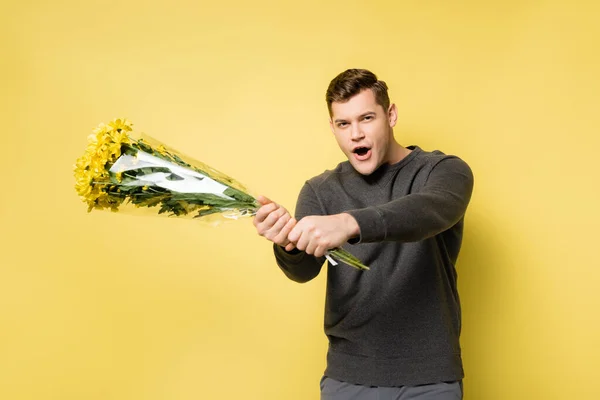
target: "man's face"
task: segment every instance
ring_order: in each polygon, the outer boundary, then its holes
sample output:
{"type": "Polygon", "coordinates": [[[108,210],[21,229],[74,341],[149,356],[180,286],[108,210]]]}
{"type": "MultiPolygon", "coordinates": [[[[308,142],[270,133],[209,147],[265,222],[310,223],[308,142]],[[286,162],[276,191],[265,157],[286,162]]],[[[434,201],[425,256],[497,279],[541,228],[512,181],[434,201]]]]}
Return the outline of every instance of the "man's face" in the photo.
{"type": "Polygon", "coordinates": [[[344,153],[355,170],[364,175],[369,175],[383,164],[390,161],[393,130],[391,129],[395,126],[397,115],[395,105],[391,106],[389,110],[385,110],[376,101],[375,95],[370,88],[362,91],[344,103],[336,102],[331,103],[332,115],[330,122],[331,127],[340,148],[344,153]]]}

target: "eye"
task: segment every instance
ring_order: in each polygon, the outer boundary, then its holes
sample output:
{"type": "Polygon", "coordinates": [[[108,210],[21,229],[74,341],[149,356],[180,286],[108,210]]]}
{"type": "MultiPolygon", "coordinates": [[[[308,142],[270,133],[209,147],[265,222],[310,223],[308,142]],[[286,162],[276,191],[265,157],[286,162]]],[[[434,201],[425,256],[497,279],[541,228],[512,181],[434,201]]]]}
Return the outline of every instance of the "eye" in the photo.
{"type": "Polygon", "coordinates": [[[346,126],[347,126],[347,122],[340,122],[339,124],[338,122],[338,127],[342,128],[346,126]]]}
{"type": "Polygon", "coordinates": [[[364,120],[369,121],[373,119],[374,117],[370,115],[367,116],[366,117],[365,115],[364,120]]]}

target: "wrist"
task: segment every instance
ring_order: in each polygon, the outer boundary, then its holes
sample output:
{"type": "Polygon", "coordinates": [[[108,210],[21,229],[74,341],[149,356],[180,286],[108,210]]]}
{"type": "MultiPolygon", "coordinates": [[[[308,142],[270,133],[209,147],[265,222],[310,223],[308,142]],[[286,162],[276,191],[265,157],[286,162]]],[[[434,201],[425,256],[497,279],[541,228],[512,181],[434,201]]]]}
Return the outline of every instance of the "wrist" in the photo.
{"type": "Polygon", "coordinates": [[[341,214],[340,215],[344,222],[345,230],[347,234],[347,240],[360,236],[360,228],[355,218],[351,215],[347,213],[343,213],[341,214]]]}

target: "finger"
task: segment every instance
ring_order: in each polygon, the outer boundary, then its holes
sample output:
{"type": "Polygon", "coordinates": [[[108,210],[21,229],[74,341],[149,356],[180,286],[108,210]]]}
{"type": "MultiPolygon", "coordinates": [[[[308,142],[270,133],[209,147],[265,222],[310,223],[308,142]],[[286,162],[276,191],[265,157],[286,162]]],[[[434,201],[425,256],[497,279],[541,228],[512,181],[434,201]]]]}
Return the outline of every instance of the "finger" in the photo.
{"type": "MultiPolygon", "coordinates": [[[[278,244],[283,245],[283,244],[275,240],[275,239],[279,234],[282,229],[286,224],[289,220],[290,218],[289,214],[285,214],[278,219],[277,219],[275,223],[269,228],[265,234],[265,237],[270,240],[278,244]]],[[[285,243],[286,245],[287,243],[287,239],[285,243]]]]}
{"type": "Polygon", "coordinates": [[[265,196],[260,195],[260,196],[257,197],[257,201],[262,205],[266,205],[267,204],[272,203],[272,200],[271,200],[265,196]]]}
{"type": "Polygon", "coordinates": [[[306,247],[305,252],[308,254],[314,255],[316,250],[318,246],[318,243],[316,239],[314,238],[312,238],[306,247]]]}
{"type": "MultiPolygon", "coordinates": [[[[296,243],[296,247],[300,250],[301,250],[305,251],[309,243],[309,235],[305,232],[303,232],[296,243]]],[[[288,237],[291,243],[295,241],[293,240],[288,237]]]]}
{"type": "Polygon", "coordinates": [[[320,257],[324,256],[327,250],[327,248],[323,246],[318,246],[313,253],[315,257],[320,257]]]}
{"type": "Polygon", "coordinates": [[[271,213],[277,209],[277,205],[274,203],[269,203],[269,204],[262,206],[257,212],[255,216],[254,221],[255,226],[263,222],[268,216],[271,213]]]}
{"type": "Polygon", "coordinates": [[[288,235],[288,239],[290,242],[297,243],[299,240],[302,233],[302,228],[300,224],[295,224],[295,225],[288,235]]]}
{"type": "Polygon", "coordinates": [[[289,252],[293,250],[295,248],[296,248],[295,244],[293,243],[289,243],[289,244],[285,246],[285,250],[289,252]]]}
{"type": "MultiPolygon", "coordinates": [[[[277,221],[287,213],[286,209],[282,207],[279,207],[272,212],[266,217],[262,223],[263,225],[263,229],[268,230],[270,230],[277,222],[277,221]]],[[[271,203],[274,204],[276,203],[271,203]]]]}
{"type": "Polygon", "coordinates": [[[277,205],[273,203],[269,203],[265,205],[260,207],[256,214],[255,219],[256,220],[260,222],[264,221],[265,218],[272,212],[277,209],[277,205]]]}
{"type": "MultiPolygon", "coordinates": [[[[278,235],[279,236],[281,231],[289,221],[291,217],[288,213],[285,213],[285,214],[278,218],[277,220],[267,232],[271,239],[275,239],[278,235]]],[[[286,244],[287,242],[287,236],[286,239],[286,244]]]]}
{"type": "Polygon", "coordinates": [[[288,235],[295,225],[295,219],[290,217],[290,219],[286,221],[285,225],[284,225],[274,239],[274,243],[278,243],[282,246],[286,246],[286,245],[291,242],[288,240],[288,235]]]}

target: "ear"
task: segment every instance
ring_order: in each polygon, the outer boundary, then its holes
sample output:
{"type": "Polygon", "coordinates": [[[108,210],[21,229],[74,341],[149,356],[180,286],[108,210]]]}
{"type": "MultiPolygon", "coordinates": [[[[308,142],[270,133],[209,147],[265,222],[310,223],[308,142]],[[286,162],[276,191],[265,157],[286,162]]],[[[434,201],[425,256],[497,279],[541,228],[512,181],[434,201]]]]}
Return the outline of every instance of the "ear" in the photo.
{"type": "Polygon", "coordinates": [[[398,114],[397,113],[397,108],[395,104],[391,104],[388,111],[388,119],[390,127],[392,128],[396,125],[397,121],[398,114]]]}

